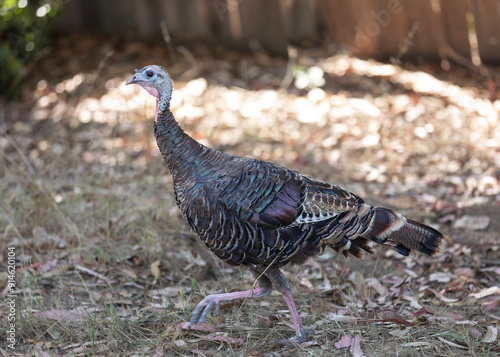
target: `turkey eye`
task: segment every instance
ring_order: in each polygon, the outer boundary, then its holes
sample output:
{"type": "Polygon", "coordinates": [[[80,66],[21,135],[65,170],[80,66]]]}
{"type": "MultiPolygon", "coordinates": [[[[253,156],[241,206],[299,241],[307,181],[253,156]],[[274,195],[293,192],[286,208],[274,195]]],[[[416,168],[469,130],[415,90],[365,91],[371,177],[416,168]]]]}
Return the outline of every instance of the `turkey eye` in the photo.
{"type": "Polygon", "coordinates": [[[152,71],[148,71],[147,73],[146,71],[146,76],[148,77],[152,77],[153,76],[153,72],[152,71]]]}

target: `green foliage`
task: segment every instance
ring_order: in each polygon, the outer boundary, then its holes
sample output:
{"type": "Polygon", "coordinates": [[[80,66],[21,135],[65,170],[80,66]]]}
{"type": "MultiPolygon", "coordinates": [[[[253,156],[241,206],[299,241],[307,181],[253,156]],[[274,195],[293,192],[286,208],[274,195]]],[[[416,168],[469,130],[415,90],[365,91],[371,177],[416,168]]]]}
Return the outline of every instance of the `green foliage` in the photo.
{"type": "Polygon", "coordinates": [[[9,45],[5,43],[0,43],[0,68],[2,68],[2,71],[0,71],[0,94],[6,94],[10,98],[16,97],[20,94],[21,90],[21,76],[23,68],[23,62],[15,56],[9,45]]]}
{"type": "Polygon", "coordinates": [[[293,75],[295,79],[295,86],[299,89],[309,89],[321,87],[325,84],[324,74],[323,70],[319,67],[315,66],[308,68],[300,66],[296,66],[293,70],[293,75]]]}
{"type": "Polygon", "coordinates": [[[3,69],[0,75],[0,95],[5,95],[11,99],[17,97],[21,92],[24,67],[48,42],[48,26],[50,19],[54,17],[60,10],[62,6],[62,0],[31,1],[27,0],[0,0],[0,68],[3,69]]]}

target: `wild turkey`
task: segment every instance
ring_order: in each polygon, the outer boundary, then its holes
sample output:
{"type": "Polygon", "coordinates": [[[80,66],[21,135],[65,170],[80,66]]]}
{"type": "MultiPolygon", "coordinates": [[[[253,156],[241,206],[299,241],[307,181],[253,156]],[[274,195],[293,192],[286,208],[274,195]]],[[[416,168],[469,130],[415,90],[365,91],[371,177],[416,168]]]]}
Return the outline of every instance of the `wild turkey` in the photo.
{"type": "Polygon", "coordinates": [[[290,169],[267,162],[228,154],[203,146],[185,133],[179,126],[169,108],[172,92],[172,83],[166,71],[161,66],[151,65],[138,70],[125,84],[139,84],[150,94],[157,98],[154,131],[158,146],[173,177],[177,203],[189,225],[209,248],[220,258],[233,265],[243,265],[252,269],[258,279],[258,287],[252,290],[210,295],[204,298],[193,311],[189,326],[203,322],[211,309],[218,306],[220,302],[238,299],[263,297],[270,293],[273,286],[283,294],[291,314],[297,335],[289,340],[300,343],[306,341],[306,333],[301,324],[288,281],[279,269],[287,264],[302,264],[309,258],[320,254],[326,247],[361,258],[364,252],[373,253],[369,241],[385,245],[406,256],[413,251],[420,252],[430,256],[437,254],[446,237],[433,228],[404,217],[387,208],[369,206],[359,197],[339,187],[290,169]]]}

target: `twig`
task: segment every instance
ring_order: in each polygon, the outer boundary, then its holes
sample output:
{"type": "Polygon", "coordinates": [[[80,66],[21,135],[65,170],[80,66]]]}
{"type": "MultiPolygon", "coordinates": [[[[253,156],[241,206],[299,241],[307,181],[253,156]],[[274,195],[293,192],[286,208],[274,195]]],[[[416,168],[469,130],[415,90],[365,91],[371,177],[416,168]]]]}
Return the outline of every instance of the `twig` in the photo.
{"type": "Polygon", "coordinates": [[[104,281],[109,285],[111,286],[110,284],[112,281],[112,279],[110,279],[101,274],[94,271],[90,269],[86,268],[82,266],[77,265],[76,267],[75,265],[75,269],[81,271],[85,273],[93,276],[104,281]]]}
{"type": "Polygon", "coordinates": [[[106,220],[106,239],[108,244],[110,243],[111,229],[110,215],[111,207],[111,158],[108,163],[108,176],[107,199],[106,220]]]}
{"type": "Polygon", "coordinates": [[[173,63],[176,63],[177,61],[176,55],[168,29],[167,25],[165,20],[164,20],[160,22],[160,25],[164,40],[166,44],[173,63]]]}
{"type": "Polygon", "coordinates": [[[100,73],[104,67],[106,63],[109,59],[115,52],[114,50],[109,50],[104,56],[99,63],[97,68],[94,74],[91,75],[92,80],[91,84],[94,89],[95,89],[98,77],[99,78],[100,73]]]}
{"type": "Polygon", "coordinates": [[[17,143],[4,129],[0,127],[0,130],[3,136],[5,137],[18,153],[25,164],[27,168],[28,172],[30,176],[34,176],[35,174],[35,170],[29,159],[22,150],[17,143]]]}
{"type": "Polygon", "coordinates": [[[42,57],[43,57],[51,52],[51,49],[48,47],[46,47],[37,52],[32,60],[26,65],[22,78],[26,78],[31,71],[42,57]]]}
{"type": "Polygon", "coordinates": [[[445,55],[457,63],[461,65],[474,71],[479,71],[480,74],[484,76],[488,76],[489,72],[488,68],[481,64],[479,65],[474,64],[471,60],[461,55],[448,45],[446,45],[443,49],[445,55]]]}
{"type": "Polygon", "coordinates": [[[100,61],[95,74],[96,78],[97,78],[101,71],[104,66],[109,59],[115,52],[114,50],[111,50],[107,52],[102,60],[100,61]]]}
{"type": "Polygon", "coordinates": [[[196,60],[192,54],[187,48],[183,46],[179,46],[178,49],[179,52],[186,57],[192,68],[188,71],[184,72],[184,74],[188,73],[191,75],[190,71],[191,72],[193,72],[192,76],[195,77],[198,75],[198,65],[196,61],[196,60]]]}
{"type": "Polygon", "coordinates": [[[414,39],[415,34],[419,27],[419,22],[415,22],[412,26],[403,42],[399,47],[399,50],[397,54],[394,58],[391,58],[391,62],[394,64],[398,64],[398,66],[401,62],[401,58],[409,51],[410,47],[414,44],[412,40],[414,39]]]}
{"type": "Polygon", "coordinates": [[[298,55],[298,51],[295,47],[288,46],[288,60],[286,73],[281,83],[280,87],[285,89],[289,88],[293,79],[293,70],[296,65],[296,63],[298,55]]]}

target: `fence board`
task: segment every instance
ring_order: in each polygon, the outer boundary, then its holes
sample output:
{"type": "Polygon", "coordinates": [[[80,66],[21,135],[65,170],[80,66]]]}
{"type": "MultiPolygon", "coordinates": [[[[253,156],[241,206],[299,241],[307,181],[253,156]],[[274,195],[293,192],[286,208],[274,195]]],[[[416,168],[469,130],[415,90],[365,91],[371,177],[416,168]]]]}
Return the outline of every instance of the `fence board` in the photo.
{"type": "Polygon", "coordinates": [[[101,30],[101,18],[102,14],[100,10],[99,3],[97,0],[90,0],[86,2],[80,2],[78,7],[81,12],[81,17],[84,28],[90,29],[101,30]]]}
{"type": "Polygon", "coordinates": [[[474,22],[478,44],[479,54],[482,61],[494,64],[499,64],[500,60],[500,5],[498,0],[473,0],[472,10],[473,9],[474,22]]]}
{"type": "Polygon", "coordinates": [[[369,56],[376,55],[377,51],[375,42],[373,40],[374,37],[369,34],[363,35],[363,23],[362,16],[372,9],[372,5],[369,1],[361,0],[344,1],[342,0],[320,0],[320,2],[328,29],[331,35],[335,41],[345,46],[350,51],[355,54],[361,54],[365,56],[369,56]]]}
{"type": "Polygon", "coordinates": [[[213,0],[207,6],[207,10],[209,21],[211,37],[216,38],[223,43],[228,41],[230,44],[233,40],[231,34],[229,19],[230,12],[237,10],[232,7],[228,6],[227,0],[213,0]]]}
{"type": "Polygon", "coordinates": [[[142,38],[152,37],[159,29],[159,24],[162,18],[161,14],[158,10],[158,6],[154,1],[148,2],[149,6],[145,6],[139,2],[132,0],[127,0],[118,4],[116,1],[99,2],[108,5],[105,14],[113,13],[115,11],[121,14],[118,16],[114,16],[112,19],[104,18],[103,27],[107,33],[114,33],[113,26],[120,24],[121,31],[130,31],[130,26],[125,19],[132,15],[132,19],[131,23],[136,25],[133,31],[142,38]],[[132,14],[131,13],[130,9],[132,9],[132,14]]]}
{"type": "Polygon", "coordinates": [[[287,55],[287,42],[286,33],[280,1],[258,0],[252,1],[245,1],[241,2],[240,12],[240,16],[245,25],[244,30],[245,38],[258,41],[262,48],[275,55],[287,55]],[[251,8],[246,11],[246,6],[251,8]]]}
{"type": "Polygon", "coordinates": [[[466,58],[470,60],[471,56],[470,45],[468,35],[468,30],[466,18],[466,13],[471,11],[470,4],[470,0],[440,0],[441,13],[441,17],[445,34],[445,41],[454,51],[466,58]]]}
{"type": "Polygon", "coordinates": [[[438,58],[439,40],[442,36],[439,19],[432,9],[430,0],[413,1],[409,0],[357,0],[348,2],[341,0],[321,0],[329,30],[336,41],[345,44],[354,54],[364,57],[385,57],[397,55],[404,44],[414,23],[418,23],[419,27],[412,41],[414,43],[407,49],[410,55],[420,55],[430,59],[438,58]]]}
{"type": "Polygon", "coordinates": [[[292,41],[298,41],[315,39],[318,41],[319,30],[318,26],[317,9],[317,4],[315,1],[305,0],[281,0],[282,17],[283,19],[286,31],[286,37],[292,41]]]}
{"type": "Polygon", "coordinates": [[[428,59],[442,59],[449,55],[448,48],[470,60],[471,56],[469,37],[469,30],[466,18],[468,12],[473,14],[481,60],[492,63],[499,63],[500,56],[500,0],[209,0],[109,0],[105,1],[91,0],[67,0],[65,4],[66,12],[60,22],[59,30],[79,30],[107,33],[132,32],[140,38],[151,39],[161,34],[159,23],[164,20],[174,41],[187,39],[207,40],[234,48],[249,49],[252,40],[256,40],[263,49],[271,53],[286,56],[288,41],[300,42],[304,40],[320,43],[323,36],[322,32],[325,27],[335,42],[345,45],[355,56],[385,58],[398,55],[409,39],[408,34],[416,22],[419,26],[405,54],[406,58],[418,56],[428,59]]]}
{"type": "MultiPolygon", "coordinates": [[[[381,32],[379,36],[377,36],[377,48],[380,53],[379,57],[395,57],[399,55],[406,55],[407,50],[401,51],[401,49],[404,45],[412,25],[409,17],[409,13],[404,11],[404,1],[398,1],[376,0],[376,8],[372,14],[372,20],[375,20],[381,27],[381,32]]],[[[411,50],[411,45],[407,47],[411,50]]]]}
{"type": "Polygon", "coordinates": [[[440,14],[436,8],[433,9],[432,0],[424,0],[422,1],[404,1],[403,4],[406,11],[410,14],[409,18],[411,25],[418,23],[418,28],[415,34],[413,41],[414,44],[410,50],[410,54],[421,56],[426,59],[439,59],[440,48],[444,42],[444,36],[440,20],[440,14]]]}

